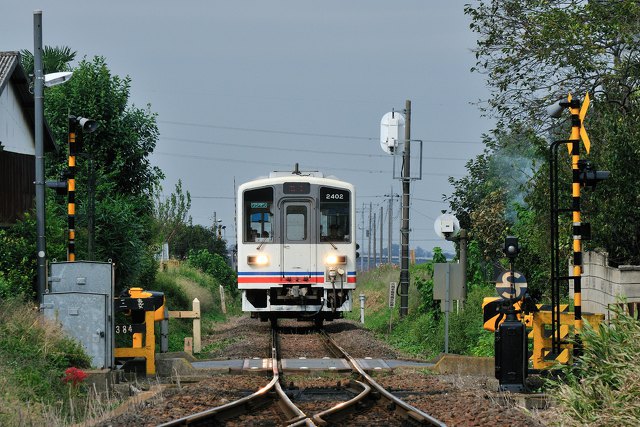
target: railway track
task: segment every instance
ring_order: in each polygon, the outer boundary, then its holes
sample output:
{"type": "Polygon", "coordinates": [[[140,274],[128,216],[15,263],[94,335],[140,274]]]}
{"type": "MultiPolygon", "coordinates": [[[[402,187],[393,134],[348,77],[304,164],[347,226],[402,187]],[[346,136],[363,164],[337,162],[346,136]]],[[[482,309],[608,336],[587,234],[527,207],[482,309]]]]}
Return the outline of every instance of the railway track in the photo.
{"type": "Polygon", "coordinates": [[[279,359],[277,328],[273,328],[271,340],[271,355],[272,377],[269,383],[251,395],[239,399],[217,407],[159,425],[163,427],[176,426],[200,426],[223,425],[225,421],[246,413],[250,413],[262,407],[276,403],[288,422],[284,424],[294,424],[302,426],[316,426],[313,422],[292,402],[280,385],[281,375],[281,370],[279,359]]]}
{"type": "MultiPolygon", "coordinates": [[[[302,332],[307,340],[320,339],[325,349],[335,356],[347,360],[352,370],[352,375],[358,378],[350,380],[347,386],[339,389],[322,390],[326,401],[319,403],[324,406],[334,405],[322,410],[310,409],[307,414],[296,405],[282,387],[284,380],[280,361],[282,357],[280,329],[276,327],[271,329],[271,357],[272,377],[269,383],[250,395],[214,408],[165,423],[160,426],[182,426],[219,425],[245,414],[255,414],[254,417],[259,417],[257,412],[268,406],[277,406],[279,415],[274,415],[273,409],[266,417],[280,416],[281,425],[296,426],[310,426],[333,425],[346,422],[357,413],[359,417],[366,416],[370,412],[377,411],[376,417],[388,420],[389,424],[445,426],[444,423],[405,402],[382,387],[361,367],[357,360],[352,357],[323,330],[308,333],[313,329],[295,328],[294,335],[298,335],[302,332]]],[[[291,335],[292,328],[281,328],[291,335]]]]}

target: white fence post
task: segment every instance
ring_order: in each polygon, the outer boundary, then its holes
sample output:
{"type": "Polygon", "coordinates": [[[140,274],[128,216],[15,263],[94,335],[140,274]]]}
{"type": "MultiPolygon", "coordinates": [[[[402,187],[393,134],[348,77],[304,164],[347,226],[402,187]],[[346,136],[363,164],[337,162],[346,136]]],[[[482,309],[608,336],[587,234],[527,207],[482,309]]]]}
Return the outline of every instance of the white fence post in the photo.
{"type": "Polygon", "coordinates": [[[195,315],[193,322],[193,334],[194,340],[193,349],[194,353],[201,353],[201,331],[200,308],[200,302],[196,297],[193,301],[193,311],[195,315]]]}

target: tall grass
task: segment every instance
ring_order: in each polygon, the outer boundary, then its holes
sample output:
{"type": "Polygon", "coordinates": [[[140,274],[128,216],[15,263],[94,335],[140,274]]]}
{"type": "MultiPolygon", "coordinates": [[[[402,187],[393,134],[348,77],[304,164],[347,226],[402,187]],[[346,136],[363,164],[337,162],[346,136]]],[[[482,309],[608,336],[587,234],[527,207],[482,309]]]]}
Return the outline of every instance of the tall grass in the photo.
{"type": "Polygon", "coordinates": [[[68,338],[58,326],[45,321],[33,305],[26,303],[18,298],[0,300],[0,425],[14,426],[27,425],[63,425],[82,419],[85,414],[83,403],[86,392],[81,384],[73,388],[62,380],[68,367],[86,368],[90,366],[90,360],[78,342],[68,338]]]}
{"type": "Polygon", "coordinates": [[[640,322],[624,313],[619,312],[608,324],[601,323],[596,330],[586,324],[581,336],[585,351],[576,365],[564,368],[564,378],[551,382],[553,387],[551,392],[559,403],[559,414],[564,425],[579,426],[587,425],[600,426],[637,426],[640,421],[640,322]]]}
{"type": "MultiPolygon", "coordinates": [[[[186,264],[181,264],[177,267],[158,272],[156,279],[156,289],[164,292],[167,299],[167,305],[170,310],[192,310],[192,300],[197,297],[201,304],[201,332],[204,337],[211,332],[217,322],[224,321],[230,315],[237,315],[241,313],[241,309],[238,296],[232,294],[225,288],[225,304],[227,311],[226,315],[222,312],[219,283],[214,277],[186,264]]],[[[169,351],[181,351],[184,347],[184,337],[193,336],[192,321],[184,319],[170,319],[169,328],[169,351]]]]}

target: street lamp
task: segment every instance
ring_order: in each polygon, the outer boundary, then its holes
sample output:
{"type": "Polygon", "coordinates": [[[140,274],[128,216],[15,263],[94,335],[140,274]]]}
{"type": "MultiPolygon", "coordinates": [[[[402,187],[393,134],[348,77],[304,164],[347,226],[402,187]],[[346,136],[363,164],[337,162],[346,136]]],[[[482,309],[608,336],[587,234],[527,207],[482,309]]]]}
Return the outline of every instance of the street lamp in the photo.
{"type": "Polygon", "coordinates": [[[45,189],[44,156],[43,129],[44,118],[43,111],[43,98],[44,86],[52,86],[66,82],[71,76],[71,72],[55,73],[44,77],[42,62],[42,10],[34,10],[34,113],[35,163],[36,226],[37,236],[37,289],[39,302],[42,302],[42,297],[46,288],[46,251],[45,228],[45,189]]]}

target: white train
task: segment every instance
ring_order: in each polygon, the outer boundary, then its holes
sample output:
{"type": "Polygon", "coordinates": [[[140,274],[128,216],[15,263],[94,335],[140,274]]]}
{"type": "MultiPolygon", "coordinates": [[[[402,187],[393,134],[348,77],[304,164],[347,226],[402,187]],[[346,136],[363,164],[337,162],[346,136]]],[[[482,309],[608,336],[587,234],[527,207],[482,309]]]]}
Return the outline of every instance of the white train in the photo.
{"type": "Polygon", "coordinates": [[[356,287],[355,194],[353,185],[317,172],[300,172],[297,163],[294,172],[272,172],[268,178],[261,178],[240,185],[237,194],[238,287],[242,293],[242,310],[264,321],[282,318],[312,319],[316,324],[342,317],[343,312],[352,310],[354,291],[356,287]]]}

